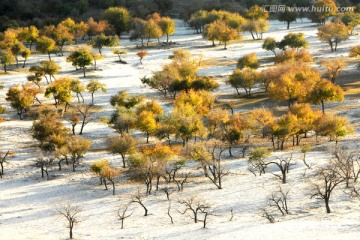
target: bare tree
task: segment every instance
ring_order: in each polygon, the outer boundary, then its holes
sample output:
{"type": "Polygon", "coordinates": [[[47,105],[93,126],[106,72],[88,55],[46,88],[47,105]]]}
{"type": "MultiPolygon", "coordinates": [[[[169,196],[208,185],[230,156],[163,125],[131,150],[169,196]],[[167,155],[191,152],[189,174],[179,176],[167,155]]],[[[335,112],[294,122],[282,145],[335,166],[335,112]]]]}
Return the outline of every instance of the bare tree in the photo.
{"type": "Polygon", "coordinates": [[[234,212],[232,208],[230,210],[231,216],[229,220],[230,221],[232,221],[234,216],[234,212]]]}
{"type": "Polygon", "coordinates": [[[197,199],[196,195],[191,197],[186,197],[185,199],[181,200],[180,200],[177,202],[185,207],[185,208],[183,212],[180,211],[181,214],[185,214],[185,213],[189,212],[193,215],[188,214],[192,220],[193,218],[195,223],[196,223],[199,221],[198,217],[201,212],[203,213],[207,211],[210,207],[210,205],[200,199],[197,199]]]}
{"type": "Polygon", "coordinates": [[[4,174],[4,163],[7,163],[7,158],[10,154],[10,150],[9,150],[5,153],[0,153],[0,168],[1,166],[0,173],[0,177],[1,179],[4,174]]]}
{"type": "Polygon", "coordinates": [[[172,224],[174,224],[173,219],[173,217],[171,215],[171,202],[169,202],[168,210],[167,211],[167,215],[168,215],[170,219],[172,224]]]}
{"type": "Polygon", "coordinates": [[[265,209],[263,209],[263,212],[262,217],[266,218],[270,223],[275,223],[275,219],[274,216],[273,216],[265,209]]]}
{"type": "Polygon", "coordinates": [[[184,187],[184,184],[189,182],[188,179],[188,178],[190,175],[190,173],[186,173],[184,177],[183,178],[179,180],[174,178],[175,183],[177,184],[178,190],[179,191],[183,191],[184,187]]]}
{"type": "Polygon", "coordinates": [[[340,147],[337,147],[333,153],[333,156],[332,163],[337,169],[339,173],[345,179],[346,187],[349,188],[350,186],[350,182],[353,178],[355,183],[356,182],[360,172],[360,170],[358,167],[359,156],[358,156],[357,152],[348,150],[344,148],[340,147]]]}
{"type": "Polygon", "coordinates": [[[130,217],[133,213],[132,211],[131,213],[127,215],[126,213],[128,208],[128,206],[127,206],[122,209],[121,208],[119,209],[117,215],[118,213],[118,218],[121,222],[121,229],[125,228],[124,227],[124,221],[125,219],[130,217]]]}
{"type": "Polygon", "coordinates": [[[296,165],[291,163],[292,159],[292,153],[289,158],[282,158],[276,157],[277,161],[271,161],[268,163],[266,164],[273,164],[277,166],[281,172],[281,175],[275,174],[273,172],[273,175],[277,177],[281,180],[282,180],[282,183],[285,184],[287,180],[287,175],[289,172],[291,166],[296,165]]]}
{"type": "Polygon", "coordinates": [[[75,224],[79,222],[78,215],[80,212],[81,214],[82,209],[79,207],[70,203],[67,203],[67,204],[61,207],[62,208],[57,208],[57,212],[61,215],[65,217],[68,223],[67,228],[69,228],[69,238],[72,239],[73,237],[73,229],[75,224]]]}
{"type": "Polygon", "coordinates": [[[81,125],[79,135],[81,135],[83,134],[83,130],[86,125],[92,120],[92,116],[93,112],[92,113],[91,108],[95,105],[89,104],[91,105],[83,104],[77,104],[79,105],[75,105],[75,108],[79,114],[81,118],[81,125]]]}
{"type": "Polygon", "coordinates": [[[272,193],[270,197],[269,198],[269,205],[270,207],[274,207],[280,211],[283,216],[286,214],[289,214],[287,199],[288,201],[288,194],[290,190],[286,191],[285,191],[280,187],[278,191],[272,193]]]}
{"type": "Polygon", "coordinates": [[[143,200],[140,194],[140,192],[138,189],[137,195],[131,197],[131,202],[129,203],[136,203],[140,204],[143,208],[145,212],[144,216],[147,216],[148,214],[148,210],[145,205],[144,206],[143,200]]]}
{"type": "Polygon", "coordinates": [[[315,174],[315,176],[314,176],[317,180],[316,182],[312,184],[313,186],[311,198],[317,197],[316,198],[324,200],[325,205],[327,214],[328,213],[332,213],[331,212],[329,204],[332,192],[339,184],[345,181],[345,178],[337,171],[336,167],[330,165],[330,166],[324,168],[320,168],[315,174]]]}
{"type": "Polygon", "coordinates": [[[41,177],[44,178],[44,172],[46,175],[47,180],[49,180],[48,167],[50,167],[51,166],[53,161],[54,161],[54,158],[48,157],[43,157],[41,156],[35,160],[35,165],[41,169],[41,177]]]}
{"type": "Polygon", "coordinates": [[[230,172],[223,168],[221,163],[222,157],[222,153],[228,148],[222,142],[218,141],[210,141],[206,143],[197,143],[190,147],[188,151],[191,158],[199,162],[204,170],[205,177],[209,178],[214,185],[219,189],[222,189],[222,181],[223,177],[227,175],[230,172]]]}
{"type": "Polygon", "coordinates": [[[169,199],[170,201],[170,195],[176,190],[171,189],[167,186],[162,189],[166,195],[168,201],[169,199]]]}
{"type": "Polygon", "coordinates": [[[309,152],[311,150],[311,146],[308,144],[304,144],[303,146],[302,144],[301,151],[303,154],[303,162],[308,169],[311,169],[312,165],[310,165],[306,162],[306,158],[307,152],[309,152]]]}

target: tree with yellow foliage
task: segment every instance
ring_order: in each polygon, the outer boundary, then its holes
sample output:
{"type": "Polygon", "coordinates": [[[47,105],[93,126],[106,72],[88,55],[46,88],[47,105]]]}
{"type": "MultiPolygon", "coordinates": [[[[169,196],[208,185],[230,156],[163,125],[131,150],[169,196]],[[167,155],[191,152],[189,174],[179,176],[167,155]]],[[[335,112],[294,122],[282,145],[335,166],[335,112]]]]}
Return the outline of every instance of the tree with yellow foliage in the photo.
{"type": "Polygon", "coordinates": [[[345,61],[342,59],[333,59],[331,60],[327,60],[320,62],[320,65],[324,67],[327,71],[329,77],[332,83],[335,83],[336,79],[338,76],[340,72],[346,65],[345,61]]]}
{"type": "Polygon", "coordinates": [[[349,39],[349,34],[347,26],[342,23],[338,22],[335,22],[331,23],[327,23],[318,29],[318,36],[319,40],[327,43],[330,45],[332,52],[337,51],[338,44],[344,41],[349,39]]]}
{"type": "Polygon", "coordinates": [[[316,83],[312,91],[310,92],[309,97],[309,101],[313,103],[314,104],[321,104],[322,108],[322,112],[325,113],[325,102],[330,101],[337,101],[339,102],[344,101],[344,93],[341,87],[336,85],[329,81],[325,79],[322,79],[316,83]]]}

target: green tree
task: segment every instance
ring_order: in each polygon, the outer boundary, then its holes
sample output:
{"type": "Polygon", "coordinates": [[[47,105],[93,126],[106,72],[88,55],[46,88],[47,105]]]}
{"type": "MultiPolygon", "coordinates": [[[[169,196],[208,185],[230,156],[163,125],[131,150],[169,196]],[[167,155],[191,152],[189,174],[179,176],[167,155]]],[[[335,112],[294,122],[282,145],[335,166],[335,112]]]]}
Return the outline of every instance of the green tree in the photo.
{"type": "Polygon", "coordinates": [[[251,91],[254,86],[258,81],[260,77],[260,73],[254,70],[250,69],[245,69],[243,70],[237,69],[229,76],[229,80],[228,82],[231,86],[235,88],[239,96],[240,94],[239,89],[242,88],[245,90],[247,96],[251,96],[251,91]]]}
{"type": "Polygon", "coordinates": [[[25,68],[25,66],[26,62],[29,57],[31,53],[31,50],[26,48],[24,49],[20,52],[21,57],[24,59],[23,64],[23,66],[21,67],[25,68]]]}
{"type": "Polygon", "coordinates": [[[250,53],[245,55],[239,59],[237,64],[237,68],[242,69],[246,68],[255,69],[259,68],[260,66],[256,53],[250,53]]]}
{"type": "Polygon", "coordinates": [[[76,166],[80,161],[82,157],[83,159],[84,154],[90,149],[91,143],[89,140],[76,136],[71,136],[71,137],[67,139],[66,144],[65,146],[71,158],[72,164],[72,168],[74,172],[76,167],[76,166]]]}
{"type": "Polygon", "coordinates": [[[96,36],[96,37],[89,41],[89,46],[90,44],[93,48],[97,48],[100,54],[102,54],[102,48],[105,47],[113,47],[119,44],[119,39],[116,35],[115,37],[111,36],[108,37],[106,36],[102,33],[102,34],[96,36]]]}
{"type": "Polygon", "coordinates": [[[96,80],[92,80],[86,85],[86,89],[91,93],[92,103],[93,105],[94,103],[94,93],[99,91],[103,91],[101,92],[105,93],[107,92],[106,85],[107,84],[103,84],[96,80]]]}
{"type": "Polygon", "coordinates": [[[341,13],[337,15],[338,19],[342,22],[347,26],[348,26],[350,30],[350,34],[352,35],[355,28],[360,25],[360,15],[359,13],[351,12],[344,12],[346,13],[341,13]]]}
{"type": "Polygon", "coordinates": [[[322,114],[315,122],[315,129],[316,136],[328,136],[332,142],[334,139],[337,143],[338,142],[340,137],[343,137],[354,132],[354,128],[353,127],[350,123],[348,118],[334,115],[332,114],[322,114]]]}
{"type": "Polygon", "coordinates": [[[291,11],[289,7],[286,7],[285,11],[280,13],[279,16],[279,21],[284,22],[288,23],[287,24],[287,29],[290,29],[290,26],[291,22],[297,21],[296,20],[298,16],[298,13],[293,11],[291,11]]]}
{"type": "Polygon", "coordinates": [[[124,8],[114,7],[110,7],[105,11],[103,15],[103,19],[107,21],[110,26],[114,29],[115,33],[120,37],[121,33],[129,31],[130,23],[131,22],[131,18],[130,14],[128,10],[124,8]]]}
{"type": "Polygon", "coordinates": [[[123,91],[119,91],[116,95],[111,96],[110,100],[110,104],[113,106],[124,107],[128,109],[130,109],[132,108],[143,101],[144,99],[143,97],[139,96],[129,96],[127,92],[125,90],[121,90],[123,91]]]}
{"type": "Polygon", "coordinates": [[[67,62],[72,62],[72,65],[83,69],[83,76],[86,77],[86,66],[90,65],[92,64],[94,60],[93,56],[88,49],[84,48],[80,48],[80,49],[72,51],[68,57],[66,59],[67,62]]]}
{"type": "Polygon", "coordinates": [[[270,37],[269,37],[267,38],[266,38],[262,46],[262,48],[268,51],[272,51],[276,57],[276,48],[278,48],[279,44],[274,38],[270,37]]]}
{"type": "Polygon", "coordinates": [[[45,54],[49,54],[48,55],[50,61],[51,59],[50,53],[52,53],[56,51],[56,42],[52,39],[45,36],[40,36],[42,37],[37,38],[36,45],[36,49],[40,52],[45,54]]]}
{"type": "Polygon", "coordinates": [[[60,103],[65,103],[65,112],[67,108],[67,107],[71,101],[72,96],[71,95],[71,83],[73,80],[72,78],[64,77],[63,77],[54,81],[46,88],[45,93],[45,97],[49,97],[52,95],[55,101],[55,106],[57,107],[60,103]]]}
{"type": "Polygon", "coordinates": [[[9,49],[4,49],[6,50],[0,50],[0,63],[4,66],[4,70],[6,74],[7,72],[7,67],[12,64],[14,63],[15,59],[14,55],[13,54],[9,49]]]}
{"type": "Polygon", "coordinates": [[[151,38],[155,38],[159,39],[163,34],[162,30],[158,23],[155,21],[151,19],[147,21],[146,22],[144,28],[144,37],[147,38],[147,46],[149,46],[149,43],[151,38]]]}
{"type": "Polygon", "coordinates": [[[121,59],[121,55],[123,55],[127,54],[127,51],[125,50],[120,49],[116,48],[113,48],[112,51],[114,54],[118,55],[119,59],[120,64],[121,63],[125,63],[126,65],[126,62],[121,59]]]}
{"type": "Polygon", "coordinates": [[[45,76],[46,79],[49,84],[47,77],[46,78],[46,74],[49,75],[49,81],[52,82],[52,78],[56,79],[55,78],[54,75],[59,72],[61,68],[60,67],[55,61],[51,60],[47,61],[48,60],[44,60],[40,62],[40,67],[43,72],[44,72],[45,76]]]}
{"type": "Polygon", "coordinates": [[[310,45],[309,44],[308,41],[305,40],[304,35],[303,33],[289,33],[281,40],[279,44],[279,48],[284,50],[288,47],[295,49],[306,48],[310,45]]]}

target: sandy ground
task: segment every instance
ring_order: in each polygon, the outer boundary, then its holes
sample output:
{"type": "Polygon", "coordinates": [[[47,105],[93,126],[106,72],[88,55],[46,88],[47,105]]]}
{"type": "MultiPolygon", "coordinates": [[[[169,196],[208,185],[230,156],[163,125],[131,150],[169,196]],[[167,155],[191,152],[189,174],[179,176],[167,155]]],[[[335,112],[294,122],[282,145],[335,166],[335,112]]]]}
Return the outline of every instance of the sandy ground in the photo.
{"type": "MultiPolygon", "coordinates": [[[[135,203],[130,205],[129,212],[133,212],[132,216],[125,220],[125,229],[120,229],[120,224],[116,217],[119,207],[124,206],[139,189],[143,192],[145,186],[140,183],[129,182],[124,175],[117,183],[116,195],[112,196],[110,191],[106,191],[98,184],[98,178],[88,173],[89,166],[94,160],[106,158],[115,165],[120,164],[120,159],[103,151],[92,151],[87,154],[74,174],[68,166],[60,172],[55,168],[50,171],[51,180],[47,181],[40,178],[40,171],[32,164],[37,155],[36,144],[32,139],[29,130],[32,124],[31,120],[17,120],[16,115],[2,97],[0,102],[10,110],[5,116],[6,121],[0,124],[1,130],[0,146],[2,151],[9,149],[17,154],[5,166],[5,174],[0,183],[0,239],[66,239],[68,235],[65,220],[56,213],[56,208],[67,202],[78,204],[83,210],[79,216],[80,222],[75,226],[74,233],[75,239],[265,239],[317,239],[336,240],[340,239],[355,240],[360,238],[360,213],[359,200],[349,198],[340,187],[334,194],[331,204],[333,213],[326,214],[322,201],[310,199],[309,180],[303,177],[305,167],[297,154],[296,162],[289,174],[289,182],[283,185],[271,173],[255,178],[247,169],[247,160],[240,158],[224,160],[224,166],[230,170],[230,174],[224,178],[224,189],[218,190],[208,179],[197,177],[187,184],[183,192],[176,192],[171,195],[171,213],[175,220],[172,225],[166,211],[169,204],[163,191],[156,191],[150,196],[144,197],[144,202],[149,210],[149,216],[144,217],[142,208],[135,203]],[[215,211],[209,218],[207,229],[203,229],[201,223],[195,224],[188,216],[178,213],[183,209],[176,200],[195,195],[209,203],[215,211]],[[276,223],[271,224],[261,216],[261,210],[267,206],[267,197],[280,186],[290,190],[289,199],[290,214],[284,217],[275,215],[276,223]],[[235,215],[230,222],[231,210],[235,215]]],[[[108,49],[104,49],[105,59],[98,62],[99,71],[90,71],[87,78],[82,78],[82,73],[74,71],[73,67],[60,56],[52,58],[63,67],[57,77],[71,75],[86,83],[92,79],[97,79],[107,85],[108,93],[96,94],[95,103],[103,108],[97,116],[109,117],[113,109],[109,103],[110,96],[121,90],[126,90],[130,93],[151,96],[161,100],[156,93],[141,83],[140,78],[151,75],[153,71],[160,70],[162,65],[169,62],[168,57],[176,48],[189,49],[194,55],[203,55],[204,60],[215,60],[220,63],[234,61],[245,54],[256,52],[260,58],[273,55],[261,49],[261,41],[250,41],[250,36],[245,33],[244,42],[229,45],[228,50],[223,50],[221,46],[212,49],[211,44],[177,21],[177,31],[170,39],[176,43],[175,47],[159,49],[151,48],[148,55],[144,60],[144,64],[140,65],[133,42],[123,39],[121,45],[128,48],[129,52],[123,59],[130,64],[124,65],[115,62],[118,58],[108,49]]],[[[316,25],[305,20],[293,24],[290,30],[286,30],[286,25],[276,21],[271,22],[270,31],[264,34],[264,38],[270,36],[280,39],[289,32],[303,32],[310,43],[310,51],[317,61],[341,56],[346,57],[350,47],[359,43],[359,36],[352,36],[349,41],[340,44],[338,53],[332,53],[328,45],[317,40],[316,35],[316,25]]],[[[84,137],[92,140],[95,148],[103,146],[106,137],[115,134],[111,128],[94,121],[86,126],[84,137]]],[[[217,76],[222,85],[216,94],[233,93],[233,89],[222,82],[235,68],[235,64],[203,67],[200,74],[217,76]]],[[[328,104],[330,110],[342,104],[353,107],[339,112],[351,118],[352,122],[358,123],[359,99],[347,99],[344,103],[328,104]]],[[[7,89],[13,84],[26,82],[26,74],[0,75],[0,80],[5,86],[0,92],[1,96],[5,96],[7,89]]],[[[330,156],[321,151],[313,151],[308,154],[308,161],[317,165],[324,164],[330,156]]],[[[358,146],[358,133],[345,139],[344,144],[358,146]]],[[[354,78],[359,76],[354,64],[348,66],[345,72],[350,72],[354,78]]],[[[47,57],[41,56],[32,56],[29,60],[29,65],[47,57]]],[[[323,145],[333,147],[335,143],[324,143],[323,145]]],[[[90,94],[85,94],[85,100],[90,101],[90,94]]],[[[287,152],[274,154],[287,156],[287,152]]],[[[191,171],[188,167],[183,171],[191,171]]]]}

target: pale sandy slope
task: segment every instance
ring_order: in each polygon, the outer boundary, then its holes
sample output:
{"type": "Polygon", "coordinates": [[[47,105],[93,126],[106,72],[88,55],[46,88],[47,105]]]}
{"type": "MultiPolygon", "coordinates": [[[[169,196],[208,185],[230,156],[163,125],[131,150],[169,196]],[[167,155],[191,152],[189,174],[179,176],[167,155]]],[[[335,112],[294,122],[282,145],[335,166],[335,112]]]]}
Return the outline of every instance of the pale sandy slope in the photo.
{"type": "MultiPolygon", "coordinates": [[[[99,151],[88,153],[75,174],[66,166],[64,171],[58,172],[55,167],[51,172],[52,179],[48,182],[40,178],[39,170],[32,166],[34,159],[37,155],[36,144],[31,138],[29,130],[33,121],[27,120],[16,120],[15,112],[11,111],[5,117],[12,120],[1,123],[1,150],[11,149],[17,154],[6,166],[4,179],[0,180],[0,239],[67,239],[67,233],[64,220],[55,213],[55,207],[67,201],[79,204],[83,209],[80,219],[82,220],[75,228],[74,232],[76,239],[268,239],[360,239],[359,200],[349,199],[340,188],[335,194],[331,205],[334,213],[326,214],[322,203],[309,198],[309,181],[303,177],[304,167],[301,161],[297,160],[289,175],[289,183],[282,186],[287,189],[291,189],[289,203],[291,215],[284,217],[276,217],[276,224],[269,224],[261,215],[261,209],[267,205],[267,196],[281,185],[270,173],[260,177],[255,177],[247,171],[246,159],[227,159],[224,164],[230,171],[230,175],[224,178],[224,189],[218,190],[206,179],[199,177],[186,186],[184,192],[172,194],[172,212],[175,224],[171,224],[166,214],[168,203],[163,192],[159,191],[144,199],[150,213],[148,217],[143,217],[143,210],[133,203],[128,210],[135,211],[130,219],[125,220],[125,229],[121,230],[116,217],[117,209],[128,202],[137,189],[144,190],[144,185],[128,182],[124,176],[117,184],[116,196],[111,196],[111,191],[105,191],[98,184],[98,179],[87,172],[90,164],[95,160],[105,158],[117,165],[121,162],[118,157],[99,151]],[[178,199],[196,195],[210,203],[215,210],[214,215],[209,217],[208,229],[201,229],[201,223],[194,224],[189,217],[179,214],[177,210],[183,209],[177,203],[178,199]],[[234,212],[234,219],[229,221],[231,208],[234,212]]],[[[104,94],[97,94],[96,103],[104,108],[98,116],[110,116],[113,109],[108,102],[111,95],[120,90],[152,96],[154,92],[141,84],[140,78],[161,69],[162,64],[166,63],[173,49],[151,50],[143,65],[139,65],[135,50],[129,52],[125,59],[130,64],[122,65],[114,62],[117,58],[109,50],[105,50],[106,59],[98,62],[100,71],[89,73],[86,79],[80,78],[85,84],[93,77],[108,85],[108,92],[104,94]]],[[[273,54],[261,49],[261,42],[249,42],[230,45],[225,52],[221,47],[213,48],[203,47],[211,44],[185,27],[178,21],[176,34],[170,38],[177,43],[177,47],[191,50],[195,54],[203,54],[205,59],[218,58],[218,60],[235,60],[247,53],[256,52],[261,56],[273,54]]],[[[294,24],[290,30],[286,30],[284,24],[273,21],[270,30],[264,37],[272,36],[278,39],[290,32],[304,32],[311,45],[310,50],[318,60],[347,55],[349,47],[359,43],[359,36],[352,37],[348,42],[341,44],[339,53],[331,53],[328,46],[316,40],[316,25],[306,21],[294,24]]],[[[93,140],[95,148],[103,148],[104,138],[115,133],[112,129],[98,123],[91,123],[86,127],[84,136],[93,140]]],[[[235,65],[204,68],[200,70],[201,74],[214,75],[222,80],[235,69],[235,65]]],[[[3,96],[11,84],[26,82],[25,75],[1,76],[0,81],[6,83],[0,95],[3,96]]],[[[61,75],[75,74],[81,78],[81,73],[75,73],[72,66],[64,61],[64,57],[53,57],[62,67],[61,75]]],[[[321,165],[330,157],[321,152],[311,152],[308,161],[321,165]]],[[[352,118],[353,123],[358,121],[358,109],[342,112],[352,118]]],[[[356,144],[359,136],[355,135],[346,140],[347,144],[356,144]]],[[[220,91],[233,92],[227,85],[221,84],[220,91]]],[[[358,106],[360,100],[354,99],[345,103],[358,106]]],[[[33,63],[46,58],[37,56],[29,61],[33,63]]],[[[135,44],[122,39],[122,46],[129,46],[135,44]]],[[[2,96],[1,103],[9,107],[2,96]]],[[[356,71],[352,65],[347,71],[356,71]]],[[[86,100],[90,101],[90,96],[86,93],[86,100]]],[[[333,142],[325,144],[333,147],[333,142]]],[[[244,39],[250,39],[247,34],[244,39]]]]}

